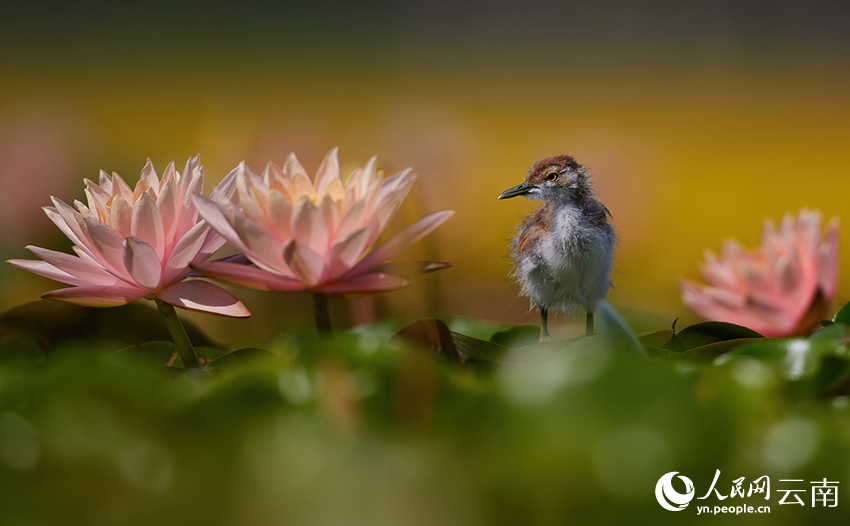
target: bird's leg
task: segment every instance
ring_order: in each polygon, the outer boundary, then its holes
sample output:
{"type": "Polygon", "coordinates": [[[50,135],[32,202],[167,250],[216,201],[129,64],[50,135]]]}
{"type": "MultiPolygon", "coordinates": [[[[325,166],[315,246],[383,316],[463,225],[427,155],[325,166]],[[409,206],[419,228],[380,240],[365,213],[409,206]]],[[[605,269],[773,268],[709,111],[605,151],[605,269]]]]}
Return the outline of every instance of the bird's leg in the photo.
{"type": "Polygon", "coordinates": [[[588,311],[586,319],[586,335],[589,336],[593,335],[594,331],[594,317],[593,313],[588,311]]]}
{"type": "Polygon", "coordinates": [[[544,308],[540,308],[541,318],[541,324],[540,341],[545,341],[552,340],[548,330],[548,309],[544,308]]]}

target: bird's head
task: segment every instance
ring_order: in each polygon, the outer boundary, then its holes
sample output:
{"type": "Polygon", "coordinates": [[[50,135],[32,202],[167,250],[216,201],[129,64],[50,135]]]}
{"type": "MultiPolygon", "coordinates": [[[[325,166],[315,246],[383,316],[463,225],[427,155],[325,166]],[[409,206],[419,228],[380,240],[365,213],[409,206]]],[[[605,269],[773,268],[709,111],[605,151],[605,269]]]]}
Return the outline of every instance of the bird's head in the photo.
{"type": "Polygon", "coordinates": [[[572,157],[568,155],[559,155],[554,157],[539,160],[530,169],[524,182],[501,193],[497,199],[505,199],[520,196],[525,196],[530,199],[552,201],[570,200],[580,202],[592,193],[588,171],[572,157]]]}

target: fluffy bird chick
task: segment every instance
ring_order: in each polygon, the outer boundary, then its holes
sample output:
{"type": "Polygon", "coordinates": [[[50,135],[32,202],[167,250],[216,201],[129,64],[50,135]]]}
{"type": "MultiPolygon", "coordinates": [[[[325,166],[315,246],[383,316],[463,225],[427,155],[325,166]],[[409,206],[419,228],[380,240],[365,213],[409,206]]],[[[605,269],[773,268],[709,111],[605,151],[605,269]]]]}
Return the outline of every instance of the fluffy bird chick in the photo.
{"type": "Polygon", "coordinates": [[[587,334],[593,333],[593,311],[598,300],[603,299],[609,289],[615,234],[610,222],[611,214],[603,204],[595,198],[587,169],[566,154],[537,161],[530,169],[525,182],[501,193],[498,200],[521,196],[545,203],[519,224],[510,246],[514,269],[514,276],[521,286],[521,295],[528,297],[541,311],[541,340],[549,339],[548,314],[550,310],[572,314],[577,307],[587,313],[587,334]]]}

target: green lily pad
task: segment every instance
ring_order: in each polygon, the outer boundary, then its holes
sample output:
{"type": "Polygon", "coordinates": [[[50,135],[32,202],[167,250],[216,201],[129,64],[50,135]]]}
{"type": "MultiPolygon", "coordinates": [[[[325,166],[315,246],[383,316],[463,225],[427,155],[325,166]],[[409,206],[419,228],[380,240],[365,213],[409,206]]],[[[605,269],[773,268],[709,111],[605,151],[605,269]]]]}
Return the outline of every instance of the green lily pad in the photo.
{"type": "Polygon", "coordinates": [[[493,342],[475,338],[458,333],[452,331],[451,335],[454,345],[456,351],[460,357],[462,362],[469,360],[499,361],[509,350],[508,348],[493,342]]]}
{"type": "Polygon", "coordinates": [[[702,322],[683,329],[661,347],[676,352],[683,352],[698,347],[721,341],[764,337],[760,334],[746,327],[724,322],[702,322]]]}
{"type": "Polygon", "coordinates": [[[807,337],[810,339],[842,340],[847,334],[847,325],[841,322],[835,323],[834,322],[817,330],[807,337]]]}
{"type": "Polygon", "coordinates": [[[159,373],[168,378],[176,378],[181,376],[187,371],[181,367],[166,366],[164,367],[156,367],[154,370],[159,373]]]}
{"type": "Polygon", "coordinates": [[[850,303],[843,306],[834,316],[832,321],[837,322],[843,323],[850,326],[850,303]]]}
{"type": "Polygon", "coordinates": [[[638,336],[638,340],[644,348],[661,348],[674,337],[673,331],[669,329],[665,329],[657,331],[645,333],[638,336]]]}
{"type": "Polygon", "coordinates": [[[232,370],[242,368],[256,363],[262,361],[275,359],[277,356],[269,351],[259,348],[245,348],[233,351],[211,361],[206,368],[232,370]]]}
{"type": "Polygon", "coordinates": [[[645,347],[644,349],[648,357],[652,360],[666,360],[681,359],[682,354],[662,348],[658,347],[645,347]]]}
{"type": "Polygon", "coordinates": [[[413,323],[403,328],[394,335],[392,339],[444,356],[451,362],[462,363],[467,358],[457,352],[452,332],[444,322],[435,318],[430,318],[413,323]]]}
{"type": "Polygon", "coordinates": [[[527,347],[535,345],[540,341],[540,327],[532,324],[525,324],[511,327],[495,332],[490,336],[489,340],[494,343],[510,348],[514,348],[527,347]]]}
{"type": "Polygon", "coordinates": [[[441,319],[452,332],[457,332],[481,339],[489,338],[494,332],[502,330],[506,327],[500,324],[468,318],[451,317],[447,317],[441,319]]]}
{"type": "Polygon", "coordinates": [[[694,359],[713,359],[734,349],[746,343],[758,340],[757,338],[740,338],[728,340],[719,341],[686,350],[678,355],[694,359]]]}
{"type": "Polygon", "coordinates": [[[113,355],[116,358],[132,362],[142,366],[157,367],[170,367],[168,366],[182,367],[182,363],[179,359],[179,355],[174,352],[173,344],[168,341],[154,341],[138,345],[133,345],[120,350],[113,355]]]}
{"type": "Polygon", "coordinates": [[[452,362],[463,363],[470,361],[521,363],[543,362],[549,359],[569,345],[581,339],[539,341],[539,328],[535,327],[536,334],[535,345],[511,349],[496,342],[484,340],[456,332],[452,332],[442,321],[435,319],[426,319],[407,326],[397,333],[394,337],[409,344],[443,355],[452,362]]]}
{"type": "Polygon", "coordinates": [[[820,338],[816,339],[795,338],[793,339],[764,339],[747,343],[735,351],[733,357],[748,356],[756,358],[777,368],[786,380],[808,384],[809,388],[817,392],[834,389],[847,382],[850,377],[850,350],[839,341],[820,338]]]}
{"type": "Polygon", "coordinates": [[[588,337],[581,337],[579,338],[540,341],[535,345],[513,349],[511,349],[499,360],[507,363],[541,363],[547,361],[573,344],[586,339],[588,337]]]}
{"type": "Polygon", "coordinates": [[[208,364],[213,361],[230,352],[226,349],[217,347],[195,347],[196,353],[203,361],[202,363],[208,364]]]}

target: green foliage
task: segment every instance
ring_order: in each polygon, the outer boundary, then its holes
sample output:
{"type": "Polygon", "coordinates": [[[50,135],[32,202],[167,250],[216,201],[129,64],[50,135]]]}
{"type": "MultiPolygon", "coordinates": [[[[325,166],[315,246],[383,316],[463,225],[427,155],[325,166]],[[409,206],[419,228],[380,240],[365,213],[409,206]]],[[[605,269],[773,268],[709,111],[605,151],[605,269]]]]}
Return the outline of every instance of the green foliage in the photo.
{"type": "Polygon", "coordinates": [[[843,323],[846,325],[850,325],[850,303],[843,306],[835,315],[832,321],[838,323],[843,323]]]}
{"type": "Polygon", "coordinates": [[[173,342],[167,341],[154,341],[127,347],[117,352],[114,356],[119,359],[124,360],[144,366],[153,367],[164,367],[173,366],[182,368],[182,362],[179,356],[174,350],[173,342]]]}
{"type": "Polygon", "coordinates": [[[243,368],[265,361],[273,360],[277,357],[268,351],[263,349],[255,348],[244,348],[224,354],[210,362],[205,368],[209,371],[217,369],[227,370],[231,370],[243,368]]]}
{"type": "MultiPolygon", "coordinates": [[[[43,350],[48,353],[54,348],[68,344],[75,345],[83,342],[112,343],[122,347],[144,344],[153,341],[170,341],[170,337],[162,318],[156,309],[141,302],[135,302],[124,306],[108,308],[83,307],[59,301],[41,300],[16,307],[0,314],[0,338],[10,334],[22,334],[28,336],[43,350]]],[[[183,323],[189,337],[196,346],[215,347],[215,343],[209,340],[198,328],[184,320],[183,323]]]]}
{"type": "Polygon", "coordinates": [[[46,359],[44,352],[35,340],[27,335],[19,332],[10,332],[0,338],[0,367],[21,368],[30,368],[44,363],[46,359]]]}
{"type": "Polygon", "coordinates": [[[830,339],[822,335],[818,337],[786,339],[765,339],[761,341],[747,343],[736,350],[732,358],[752,357],[772,367],[785,379],[793,382],[796,389],[806,396],[820,396],[828,394],[850,394],[850,383],[850,353],[846,343],[840,338],[830,339]]]}
{"type": "Polygon", "coordinates": [[[510,327],[494,332],[489,339],[492,342],[508,348],[514,349],[522,347],[528,347],[538,344],[540,337],[540,326],[528,324],[510,327]]]}
{"type": "MultiPolygon", "coordinates": [[[[846,327],[841,321],[820,329],[808,338],[766,339],[733,326],[700,324],[677,332],[659,331],[636,337],[618,314],[605,304],[597,314],[597,336],[539,342],[537,328],[476,325],[474,336],[457,332],[458,324],[426,319],[393,334],[393,322],[325,335],[279,336],[265,348],[232,351],[198,346],[207,368],[184,372],[168,341],[149,341],[122,348],[115,341],[66,343],[44,350],[31,338],[17,336],[0,339],[0,502],[5,524],[406,524],[632,524],[694,521],[693,508],[677,516],[658,507],[654,494],[655,483],[664,472],[681,471],[703,492],[719,468],[725,494],[736,477],[758,477],[845,480],[850,457],[848,386],[850,374],[846,327]],[[665,348],[676,336],[680,349],[665,348]]],[[[820,509],[777,506],[773,495],[770,521],[751,515],[744,524],[839,523],[848,519],[848,508],[820,509]]]]}

